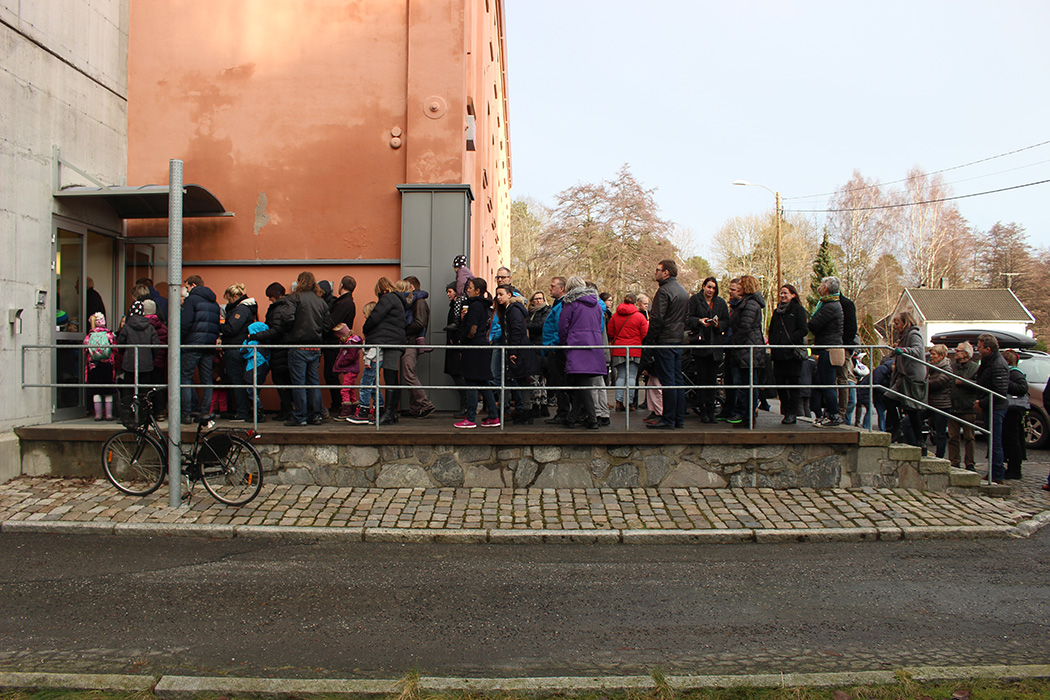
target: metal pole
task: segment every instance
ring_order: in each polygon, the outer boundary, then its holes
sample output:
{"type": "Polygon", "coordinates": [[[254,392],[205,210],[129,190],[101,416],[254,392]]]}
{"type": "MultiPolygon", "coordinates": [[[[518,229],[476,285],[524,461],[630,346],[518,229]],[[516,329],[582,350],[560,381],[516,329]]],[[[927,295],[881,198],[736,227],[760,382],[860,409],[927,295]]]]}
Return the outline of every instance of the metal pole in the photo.
{"type": "Polygon", "coordinates": [[[181,396],[181,304],[183,209],[183,161],[173,158],[169,163],[169,210],[168,223],[169,245],[168,290],[168,446],[169,507],[176,508],[181,505],[181,419],[182,413],[181,396]]]}
{"type": "Polygon", "coordinates": [[[776,200],[776,289],[778,291],[783,282],[781,263],[781,243],[782,239],[781,220],[781,196],[779,191],[774,193],[776,200]]]}

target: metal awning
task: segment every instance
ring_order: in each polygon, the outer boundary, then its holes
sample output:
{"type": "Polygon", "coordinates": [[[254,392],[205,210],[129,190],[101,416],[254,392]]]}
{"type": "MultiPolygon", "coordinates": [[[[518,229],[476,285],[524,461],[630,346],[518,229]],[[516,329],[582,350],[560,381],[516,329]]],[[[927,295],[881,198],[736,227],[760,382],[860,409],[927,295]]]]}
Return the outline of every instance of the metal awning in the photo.
{"type": "MultiPolygon", "coordinates": [[[[70,187],[54,192],[55,198],[85,201],[90,201],[86,198],[103,200],[110,204],[122,219],[167,219],[169,214],[169,188],[165,185],[145,185],[136,187],[128,186],[101,187],[81,186],[70,187]]],[[[202,186],[187,183],[183,188],[183,217],[189,218],[234,216],[232,212],[228,212],[217,198],[202,186]]]]}

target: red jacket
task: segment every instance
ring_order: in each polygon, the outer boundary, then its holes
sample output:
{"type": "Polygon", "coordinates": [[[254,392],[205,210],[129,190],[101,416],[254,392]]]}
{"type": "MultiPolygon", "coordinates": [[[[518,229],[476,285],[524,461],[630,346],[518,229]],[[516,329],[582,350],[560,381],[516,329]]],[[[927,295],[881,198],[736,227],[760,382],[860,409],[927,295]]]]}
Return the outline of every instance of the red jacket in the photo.
{"type": "MultiPolygon", "coordinates": [[[[640,346],[649,329],[649,322],[634,304],[621,303],[617,308],[607,324],[607,332],[612,348],[611,355],[615,357],[622,357],[627,355],[627,348],[618,349],[614,346],[636,345],[640,346]]],[[[641,347],[630,348],[630,358],[641,358],[641,347]]]]}

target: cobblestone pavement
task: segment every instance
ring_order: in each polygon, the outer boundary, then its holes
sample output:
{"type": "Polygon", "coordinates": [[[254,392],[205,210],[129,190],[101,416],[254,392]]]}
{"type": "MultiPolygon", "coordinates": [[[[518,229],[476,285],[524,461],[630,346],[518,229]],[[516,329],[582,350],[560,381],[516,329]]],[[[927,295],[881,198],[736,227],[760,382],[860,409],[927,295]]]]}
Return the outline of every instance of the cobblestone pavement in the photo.
{"type": "Polygon", "coordinates": [[[1050,465],[1029,463],[1008,498],[926,492],[904,489],[697,489],[493,489],[489,488],[371,489],[289,485],[264,486],[257,500],[241,508],[220,505],[199,488],[187,506],[170,509],[166,487],[145,499],[121,495],[104,479],[19,478],[0,486],[0,529],[27,529],[32,524],[75,529],[74,524],[94,523],[85,530],[107,525],[150,524],[168,526],[223,526],[238,534],[268,532],[279,537],[282,527],[332,536],[341,532],[351,538],[376,540],[410,533],[423,540],[428,534],[473,534],[474,542],[497,536],[590,533],[607,536],[631,532],[723,534],[745,542],[773,533],[786,537],[835,533],[851,539],[899,539],[903,537],[1009,536],[1016,525],[1034,518],[1040,526],[1050,517],[1050,492],[1040,490],[1050,465]]]}

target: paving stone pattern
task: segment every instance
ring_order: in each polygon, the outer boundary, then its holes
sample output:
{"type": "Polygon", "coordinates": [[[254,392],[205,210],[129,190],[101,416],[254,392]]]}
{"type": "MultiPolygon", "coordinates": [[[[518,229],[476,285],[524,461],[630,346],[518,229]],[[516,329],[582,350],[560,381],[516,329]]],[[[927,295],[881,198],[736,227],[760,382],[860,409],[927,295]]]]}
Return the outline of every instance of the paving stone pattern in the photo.
{"type": "Polygon", "coordinates": [[[1017,483],[1010,498],[926,492],[909,489],[869,488],[858,489],[684,488],[553,489],[431,488],[378,489],[305,485],[268,485],[254,502],[239,508],[222,506],[198,488],[188,506],[169,509],[167,487],[146,498],[123,496],[103,479],[63,479],[23,477],[0,486],[0,522],[139,523],[315,528],[405,528],[439,531],[474,530],[561,530],[628,531],[719,530],[814,531],[819,529],[1012,526],[1050,509],[1050,493],[1038,490],[1046,480],[1048,465],[1026,466],[1026,480],[1017,483]]]}

